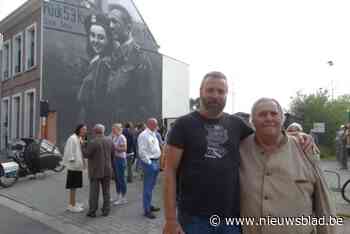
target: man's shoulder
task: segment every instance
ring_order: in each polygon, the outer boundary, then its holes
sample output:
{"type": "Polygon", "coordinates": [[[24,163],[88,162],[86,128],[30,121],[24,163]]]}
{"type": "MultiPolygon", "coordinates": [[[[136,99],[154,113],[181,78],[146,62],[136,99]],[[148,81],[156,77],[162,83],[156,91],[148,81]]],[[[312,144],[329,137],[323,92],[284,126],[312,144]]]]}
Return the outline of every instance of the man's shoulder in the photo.
{"type": "Polygon", "coordinates": [[[190,123],[194,121],[198,121],[198,117],[199,113],[195,111],[194,111],[192,112],[191,112],[187,114],[181,116],[176,119],[176,122],[179,123],[190,123]]]}

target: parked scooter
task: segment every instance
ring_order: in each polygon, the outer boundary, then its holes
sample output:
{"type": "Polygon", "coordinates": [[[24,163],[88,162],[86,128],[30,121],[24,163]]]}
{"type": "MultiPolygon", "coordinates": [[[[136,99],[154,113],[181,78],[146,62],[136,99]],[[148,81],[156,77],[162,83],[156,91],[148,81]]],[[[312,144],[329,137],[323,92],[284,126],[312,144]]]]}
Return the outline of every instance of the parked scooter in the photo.
{"type": "Polygon", "coordinates": [[[0,186],[5,187],[9,187],[16,183],[19,177],[24,177],[28,175],[34,175],[37,173],[42,172],[46,170],[52,170],[56,172],[60,172],[63,171],[64,167],[62,164],[62,155],[59,150],[57,146],[50,142],[44,139],[21,138],[21,140],[17,140],[11,143],[10,146],[7,157],[10,160],[7,162],[0,163],[0,186]]]}

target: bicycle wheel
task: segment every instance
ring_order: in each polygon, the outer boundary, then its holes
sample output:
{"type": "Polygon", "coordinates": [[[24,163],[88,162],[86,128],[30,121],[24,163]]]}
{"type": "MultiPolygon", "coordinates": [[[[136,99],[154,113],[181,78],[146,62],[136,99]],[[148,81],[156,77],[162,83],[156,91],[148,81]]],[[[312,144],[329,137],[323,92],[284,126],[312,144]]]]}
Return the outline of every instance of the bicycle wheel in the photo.
{"type": "Polygon", "coordinates": [[[0,186],[6,188],[10,187],[17,182],[18,178],[18,170],[7,173],[5,173],[3,168],[2,166],[0,167],[1,173],[0,182],[0,186]]]}
{"type": "Polygon", "coordinates": [[[349,203],[350,203],[350,179],[346,181],[343,186],[341,192],[343,199],[349,203]]]}

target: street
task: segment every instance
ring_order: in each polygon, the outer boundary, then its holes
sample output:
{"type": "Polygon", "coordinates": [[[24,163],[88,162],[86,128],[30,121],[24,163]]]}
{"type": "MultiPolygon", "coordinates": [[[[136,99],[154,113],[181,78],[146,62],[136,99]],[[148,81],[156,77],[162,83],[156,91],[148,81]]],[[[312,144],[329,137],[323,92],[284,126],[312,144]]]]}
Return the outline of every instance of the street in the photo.
{"type": "Polygon", "coordinates": [[[39,234],[43,233],[48,234],[58,234],[60,233],[45,225],[26,216],[1,205],[0,206],[0,233],[3,234],[39,234]]]}
{"type": "MultiPolygon", "coordinates": [[[[8,188],[0,188],[1,225],[0,234],[14,233],[18,234],[25,233],[34,233],[39,234],[43,233],[93,234],[91,233],[116,234],[150,234],[161,233],[164,220],[163,216],[162,199],[162,173],[160,173],[159,180],[155,189],[154,194],[153,204],[162,208],[161,212],[157,213],[157,218],[153,220],[149,220],[143,216],[142,207],[142,182],[139,175],[135,177],[134,182],[128,185],[128,190],[127,195],[128,203],[121,206],[112,206],[109,217],[102,217],[99,209],[96,218],[92,218],[86,217],[86,210],[81,213],[71,213],[66,211],[68,194],[64,187],[66,178],[66,171],[58,173],[47,171],[44,177],[32,180],[27,178],[20,178],[18,182],[12,187],[8,188]]],[[[325,176],[331,190],[331,194],[336,202],[337,213],[350,215],[350,205],[343,200],[339,192],[336,192],[332,189],[337,186],[337,177],[333,174],[325,173],[325,176]]],[[[350,179],[350,171],[343,170],[341,171],[337,170],[338,165],[333,161],[322,161],[321,166],[322,170],[332,170],[340,174],[342,185],[346,179],[350,179]]],[[[77,191],[77,199],[87,207],[89,189],[87,175],[88,174],[84,173],[84,184],[83,188],[77,191]]],[[[338,228],[338,234],[348,234],[350,229],[350,222],[347,218],[344,225],[338,228]]],[[[113,180],[111,183],[111,194],[115,196],[115,185],[113,180]]]]}

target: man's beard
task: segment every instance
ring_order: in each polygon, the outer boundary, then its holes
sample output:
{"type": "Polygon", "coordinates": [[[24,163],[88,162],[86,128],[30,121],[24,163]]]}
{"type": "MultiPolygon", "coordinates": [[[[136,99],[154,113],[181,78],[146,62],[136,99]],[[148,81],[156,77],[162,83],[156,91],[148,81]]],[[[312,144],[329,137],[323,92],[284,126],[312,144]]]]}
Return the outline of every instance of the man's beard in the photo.
{"type": "Polygon", "coordinates": [[[212,116],[216,116],[220,114],[223,110],[225,106],[226,102],[226,98],[223,102],[224,103],[220,103],[216,101],[210,100],[208,98],[200,97],[201,99],[201,103],[199,104],[203,105],[204,109],[212,116]]]}

